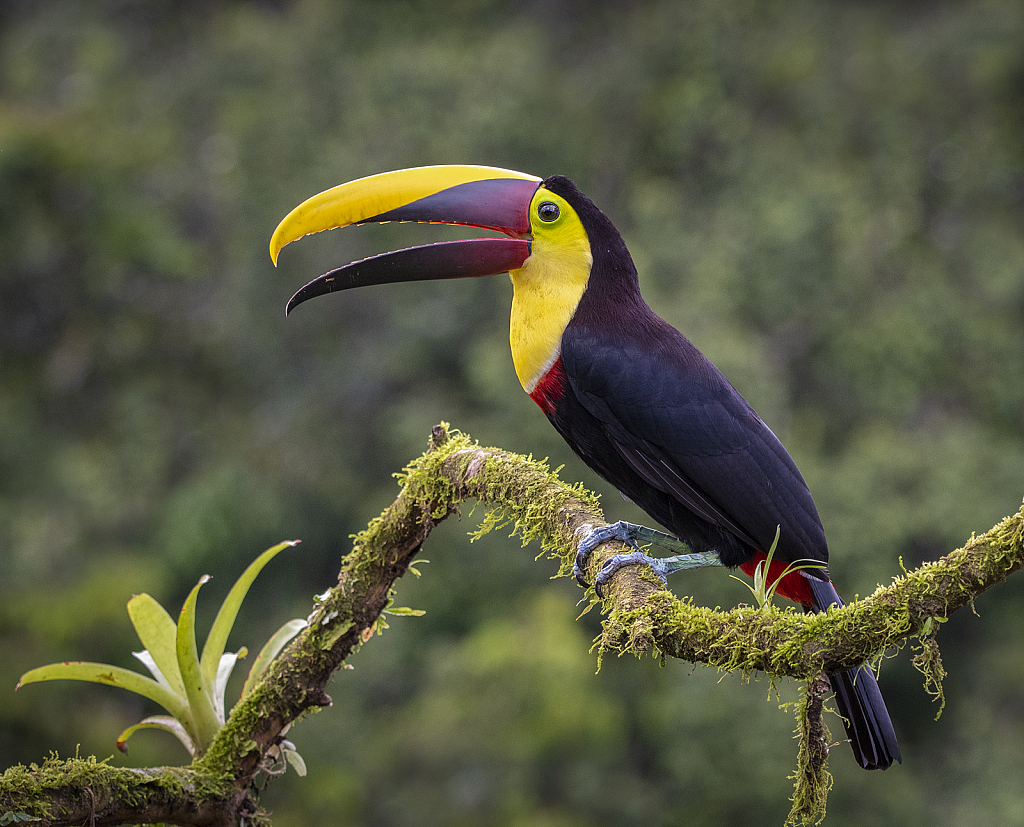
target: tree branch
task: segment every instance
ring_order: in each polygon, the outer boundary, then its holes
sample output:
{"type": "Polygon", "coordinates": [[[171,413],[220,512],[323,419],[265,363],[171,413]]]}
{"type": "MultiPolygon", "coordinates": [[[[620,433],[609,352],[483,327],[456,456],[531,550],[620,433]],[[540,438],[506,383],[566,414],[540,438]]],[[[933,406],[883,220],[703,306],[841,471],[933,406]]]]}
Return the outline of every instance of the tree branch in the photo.
{"type": "MultiPolygon", "coordinates": [[[[187,768],[119,769],[94,760],[46,761],[43,766],[13,767],[0,777],[0,812],[26,812],[54,825],[160,822],[200,826],[261,820],[251,792],[258,775],[279,758],[277,748],[294,721],[332,703],[325,689],[330,678],[372,634],[380,614],[391,602],[393,583],[407,571],[431,530],[469,498],[485,502],[491,507],[481,531],[510,523],[525,543],[539,538],[543,552],[560,561],[559,574],[568,575],[581,533],[605,523],[594,496],[581,487],[565,485],[541,463],[497,449],[482,448],[444,426],[434,427],[429,451],[405,469],[398,498],[358,536],[333,589],[318,601],[307,627],[269,668],[263,680],[234,710],[206,755],[187,768]]],[[[806,616],[791,610],[740,608],[725,612],[696,606],[669,593],[645,567],[628,566],[615,575],[608,590],[602,648],[640,653],[654,648],[667,655],[728,669],[755,670],[809,680],[806,721],[810,748],[820,722],[821,674],[852,666],[911,636],[931,633],[930,619],[945,617],[1024,565],[1024,509],[962,548],[901,577],[864,600],[823,614],[806,616]]],[[[591,580],[606,556],[622,549],[613,541],[602,544],[588,563],[591,580]]],[[[809,763],[812,787],[827,776],[820,754],[809,763]]]]}

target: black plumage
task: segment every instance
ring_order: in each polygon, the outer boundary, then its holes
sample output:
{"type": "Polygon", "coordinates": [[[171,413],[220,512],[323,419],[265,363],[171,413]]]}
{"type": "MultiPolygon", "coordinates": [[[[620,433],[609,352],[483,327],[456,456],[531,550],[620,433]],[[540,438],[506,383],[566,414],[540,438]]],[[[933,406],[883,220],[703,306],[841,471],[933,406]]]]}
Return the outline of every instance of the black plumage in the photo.
{"type": "MultiPolygon", "coordinates": [[[[809,488],[785,448],[742,396],[697,348],[649,308],[640,294],[636,269],[620,235],[607,217],[564,176],[546,178],[542,185],[562,197],[575,209],[590,240],[593,264],[588,285],[562,337],[560,359],[532,394],[561,435],[586,464],[695,551],[715,550],[724,564],[733,567],[748,563],[770,547],[779,529],[775,558],[781,562],[812,561],[828,566],[828,546],[809,488]]],[[[901,757],[890,720],[872,671],[866,665],[831,677],[837,702],[859,763],[868,768],[886,768],[901,757]]],[[[807,611],[821,611],[842,601],[831,584],[827,567],[801,570],[795,589],[807,611]]]]}

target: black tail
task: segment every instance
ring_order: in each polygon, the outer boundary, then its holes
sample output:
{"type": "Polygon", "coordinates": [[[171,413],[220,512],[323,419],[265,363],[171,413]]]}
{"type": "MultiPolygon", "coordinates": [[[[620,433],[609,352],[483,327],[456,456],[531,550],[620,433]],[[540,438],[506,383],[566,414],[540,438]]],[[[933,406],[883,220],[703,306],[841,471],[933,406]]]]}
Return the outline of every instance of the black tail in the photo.
{"type": "Polygon", "coordinates": [[[886,769],[894,762],[901,762],[901,755],[893,727],[875,677],[869,666],[864,665],[829,676],[840,716],[841,715],[857,761],[866,769],[886,769]]]}
{"type": "MultiPolygon", "coordinates": [[[[902,762],[896,735],[873,671],[866,663],[854,668],[829,676],[840,716],[841,715],[857,761],[865,769],[886,769],[895,762],[902,762]]],[[[830,581],[818,579],[812,575],[805,575],[811,586],[814,598],[814,610],[821,611],[833,605],[844,605],[830,581]]]]}

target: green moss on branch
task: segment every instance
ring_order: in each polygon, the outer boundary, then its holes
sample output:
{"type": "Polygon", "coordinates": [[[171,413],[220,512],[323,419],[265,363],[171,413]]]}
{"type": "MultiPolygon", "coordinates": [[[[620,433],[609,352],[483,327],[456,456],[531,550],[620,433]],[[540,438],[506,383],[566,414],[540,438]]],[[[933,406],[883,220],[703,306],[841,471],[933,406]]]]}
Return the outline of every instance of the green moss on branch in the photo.
{"type": "MultiPolygon", "coordinates": [[[[261,820],[250,794],[255,777],[272,761],[287,729],[300,718],[332,703],[325,688],[332,675],[375,633],[381,613],[391,602],[393,585],[408,569],[432,528],[470,498],[489,507],[481,532],[509,524],[525,544],[538,540],[543,554],[559,561],[559,574],[568,576],[581,534],[604,523],[596,498],[582,487],[565,485],[544,463],[493,448],[483,448],[443,424],[433,429],[429,450],[398,475],[402,489],[395,501],[358,536],[333,589],[318,598],[308,626],[269,668],[260,684],[238,705],[204,757],[189,767],[134,771],[115,768],[93,759],[12,768],[0,778],[0,810],[42,816],[48,824],[118,824],[127,821],[202,825],[261,820]]],[[[919,660],[930,681],[929,690],[941,692],[941,666],[934,640],[936,623],[1024,565],[1024,509],[940,560],[896,578],[893,584],[841,609],[811,616],[777,608],[712,610],[672,595],[644,566],[626,566],[612,579],[604,604],[607,611],[600,647],[639,654],[651,651],[725,669],[793,677],[811,681],[800,709],[801,749],[791,821],[820,821],[830,780],[822,751],[821,675],[853,666],[915,635],[921,636],[923,654],[919,660]]],[[[601,545],[587,563],[592,580],[605,558],[623,548],[612,540],[601,545]]]]}

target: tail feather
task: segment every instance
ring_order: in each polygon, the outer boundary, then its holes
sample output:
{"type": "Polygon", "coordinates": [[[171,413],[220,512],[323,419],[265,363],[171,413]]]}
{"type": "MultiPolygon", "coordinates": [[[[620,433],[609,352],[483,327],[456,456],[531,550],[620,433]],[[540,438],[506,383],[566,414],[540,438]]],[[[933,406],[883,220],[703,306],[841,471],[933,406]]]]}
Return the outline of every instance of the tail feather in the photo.
{"type": "Polygon", "coordinates": [[[901,756],[895,733],[875,677],[869,666],[863,665],[830,676],[836,704],[841,715],[857,761],[865,769],[886,769],[895,762],[901,762],[901,756]]]}
{"type": "MultiPolygon", "coordinates": [[[[895,762],[901,762],[901,755],[894,729],[874,674],[866,663],[860,666],[831,675],[830,679],[839,713],[841,715],[857,761],[865,769],[886,769],[895,762]]],[[[843,602],[830,582],[811,575],[805,575],[814,596],[813,611],[822,611],[833,605],[843,606],[843,602]]]]}

